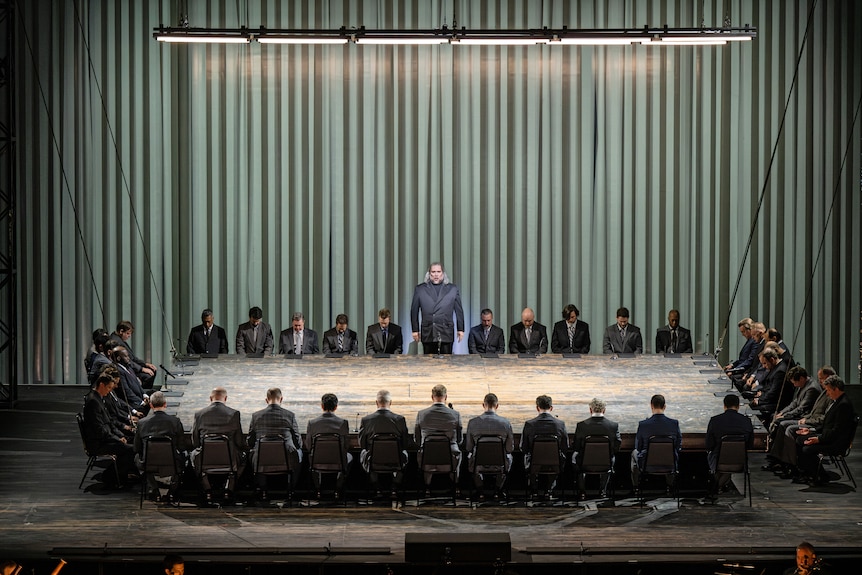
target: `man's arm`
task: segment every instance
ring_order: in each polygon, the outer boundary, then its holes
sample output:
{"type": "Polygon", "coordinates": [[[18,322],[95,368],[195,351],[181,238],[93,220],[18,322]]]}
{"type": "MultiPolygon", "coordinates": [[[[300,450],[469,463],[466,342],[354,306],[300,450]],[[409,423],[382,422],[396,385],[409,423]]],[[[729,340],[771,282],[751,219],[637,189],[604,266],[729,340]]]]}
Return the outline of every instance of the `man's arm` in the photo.
{"type": "Polygon", "coordinates": [[[237,330],[235,341],[235,346],[237,354],[245,354],[244,338],[243,336],[242,327],[240,326],[237,330]]]}

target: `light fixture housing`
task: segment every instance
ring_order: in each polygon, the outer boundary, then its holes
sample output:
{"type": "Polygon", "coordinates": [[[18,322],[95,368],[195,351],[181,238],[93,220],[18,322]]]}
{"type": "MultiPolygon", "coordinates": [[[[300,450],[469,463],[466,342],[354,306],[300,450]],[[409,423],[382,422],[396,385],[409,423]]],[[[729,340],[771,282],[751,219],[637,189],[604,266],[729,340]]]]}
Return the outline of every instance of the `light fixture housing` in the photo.
{"type": "Polygon", "coordinates": [[[154,29],[153,37],[158,41],[172,43],[205,43],[228,44],[249,44],[251,37],[250,31],[246,28],[225,29],[213,28],[200,28],[180,27],[174,28],[164,27],[154,29]]]}

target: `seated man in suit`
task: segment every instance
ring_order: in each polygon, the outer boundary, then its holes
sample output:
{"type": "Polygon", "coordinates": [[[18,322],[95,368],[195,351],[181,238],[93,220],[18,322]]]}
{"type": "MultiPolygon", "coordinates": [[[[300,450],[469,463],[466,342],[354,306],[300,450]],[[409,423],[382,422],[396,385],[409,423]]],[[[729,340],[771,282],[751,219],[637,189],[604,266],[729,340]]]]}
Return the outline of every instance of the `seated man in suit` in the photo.
{"type": "MultiPolygon", "coordinates": [[[[349,426],[348,422],[334,413],[338,406],[338,397],[332,393],[327,393],[322,396],[320,405],[323,413],[319,416],[308,421],[305,442],[305,447],[310,453],[310,462],[314,463],[314,437],[318,434],[329,434],[334,433],[339,435],[343,457],[342,465],[344,472],[338,472],[336,477],[335,500],[340,499],[346,477],[353,459],[352,454],[348,453],[349,426]]],[[[317,499],[320,499],[321,473],[312,472],[312,478],[317,494],[317,499]]]]}
{"type": "MultiPolygon", "coordinates": [[[[446,401],[448,396],[446,386],[439,384],[433,387],[431,393],[432,405],[418,412],[416,420],[414,433],[415,441],[421,446],[426,438],[431,435],[445,435],[450,441],[450,449],[455,463],[454,480],[457,486],[462,456],[459,446],[461,441],[462,427],[459,412],[446,405],[446,401]]],[[[425,472],[424,477],[426,485],[430,484],[432,473],[425,472]]]]}
{"type": "MultiPolygon", "coordinates": [[[[524,455],[524,466],[528,473],[528,483],[531,490],[531,496],[535,498],[539,493],[540,466],[532,464],[532,456],[534,443],[537,436],[544,435],[553,435],[557,437],[560,463],[560,470],[564,470],[569,441],[564,421],[552,415],[553,406],[551,397],[547,395],[541,395],[536,398],[537,416],[525,422],[521,437],[520,448],[524,455]]],[[[550,480],[546,489],[546,496],[549,500],[558,478],[555,476],[550,480]]]]}
{"type": "Polygon", "coordinates": [[[131,410],[126,402],[119,397],[116,390],[121,386],[121,378],[120,373],[116,365],[112,364],[104,364],[99,375],[107,375],[111,377],[112,381],[112,387],[110,392],[105,396],[104,401],[106,407],[110,415],[119,425],[123,432],[124,437],[130,442],[134,439],[135,431],[135,425],[139,418],[132,416],[131,410]]]}
{"type": "Polygon", "coordinates": [[[101,373],[103,367],[112,363],[107,354],[110,349],[109,344],[110,338],[105,329],[96,329],[93,334],[93,345],[85,361],[87,372],[88,382],[91,386],[94,385],[97,378],[101,373]]]}
{"type": "Polygon", "coordinates": [[[262,308],[255,306],[249,309],[249,321],[239,326],[236,335],[236,350],[237,354],[261,354],[268,355],[272,353],[273,347],[273,336],[271,326],[262,320],[262,308]]]}
{"type": "Polygon", "coordinates": [[[279,354],[294,355],[316,354],[320,352],[317,333],[313,330],[305,328],[305,320],[303,312],[294,312],[292,319],[292,327],[284,330],[280,332],[279,354]]]}
{"type": "Polygon", "coordinates": [[[235,479],[241,476],[245,467],[246,445],[241,426],[241,413],[227,406],[227,390],[223,387],[215,387],[210,394],[210,404],[195,413],[192,431],[192,443],[194,447],[192,454],[192,463],[200,476],[207,503],[212,503],[213,499],[212,488],[208,475],[201,475],[201,454],[204,436],[211,434],[225,435],[228,439],[231,456],[236,472],[236,476],[228,476],[225,486],[224,497],[226,501],[232,501],[235,485],[235,479]]]}
{"type": "Polygon", "coordinates": [[[551,342],[551,353],[569,353],[588,354],[591,344],[588,323],[578,320],[580,313],[577,307],[572,304],[567,304],[562,311],[562,320],[555,323],[553,330],[551,342]]]}
{"type": "Polygon", "coordinates": [[[168,484],[167,495],[170,497],[179,484],[181,475],[186,465],[185,437],[183,425],[178,417],[166,413],[167,399],[161,391],[156,391],[150,398],[151,411],[149,415],[138,422],[134,439],[135,461],[139,469],[143,472],[144,444],[145,439],[151,437],[166,437],[171,439],[173,443],[175,460],[179,474],[175,476],[157,477],[151,474],[147,476],[148,487],[151,497],[157,500],[163,498],[159,490],[161,485],[168,484]]]}
{"type": "MultiPolygon", "coordinates": [[[[640,421],[636,432],[635,447],[632,452],[631,471],[633,488],[637,491],[640,477],[647,457],[649,440],[650,436],[669,436],[673,439],[675,459],[678,463],[678,457],[681,446],[681,433],[678,420],[667,417],[664,413],[666,408],[666,402],[663,395],[658,394],[651,396],[650,405],[652,414],[650,418],[640,421]]],[[[671,474],[666,476],[668,493],[672,487],[674,478],[671,474]]]]}
{"type": "Polygon", "coordinates": [[[491,309],[486,308],[481,311],[481,321],[479,325],[473,326],[470,330],[468,337],[468,349],[470,354],[494,353],[498,354],[505,353],[505,336],[503,330],[499,327],[493,324],[493,313],[491,309]]]}
{"type": "Polygon", "coordinates": [[[336,316],[336,325],[323,333],[323,353],[328,354],[349,354],[354,355],[358,354],[358,343],[356,331],[349,329],[348,325],[349,319],[347,315],[342,313],[336,316]]]}
{"type": "Polygon", "coordinates": [[[149,396],[144,390],[141,382],[134,373],[127,349],[123,346],[117,346],[110,351],[110,356],[119,372],[121,385],[119,395],[127,404],[133,416],[138,417],[144,417],[149,411],[149,396]]]}
{"type": "MultiPolygon", "coordinates": [[[[372,438],[377,434],[392,434],[398,438],[402,447],[401,458],[401,464],[405,466],[408,460],[407,448],[413,445],[412,439],[408,432],[404,416],[396,414],[390,410],[392,400],[390,392],[386,390],[379,390],[375,400],[378,410],[362,418],[359,435],[359,443],[362,450],[360,454],[360,462],[363,468],[369,475],[371,482],[374,486],[378,496],[380,495],[378,474],[371,471],[370,449],[372,445],[372,438]]],[[[392,496],[397,498],[397,489],[402,484],[403,472],[393,472],[392,496]]]]}
{"type": "Polygon", "coordinates": [[[728,434],[745,437],[746,449],[751,449],[753,442],[753,426],[750,419],[738,412],[740,404],[739,396],[732,394],[726,394],[723,400],[724,409],[723,413],[713,416],[708,423],[705,446],[707,451],[708,464],[715,480],[710,484],[709,495],[714,497],[719,491],[723,490],[731,478],[731,473],[715,473],[719,454],[717,450],[721,443],[722,438],[728,434]]]}
{"type": "Polygon", "coordinates": [[[630,323],[629,322],[629,311],[625,306],[617,309],[616,316],[617,322],[609,326],[605,329],[603,340],[603,353],[608,354],[631,353],[643,353],[643,343],[640,328],[630,323]]]}
{"type": "Polygon", "coordinates": [[[744,318],[738,322],[738,328],[745,341],[741,350],[738,358],[724,367],[725,372],[730,376],[739,375],[745,372],[751,365],[757,361],[757,342],[753,338],[752,327],[755,322],[752,318],[744,318]]]}
{"type": "Polygon", "coordinates": [[[145,389],[151,389],[153,386],[157,369],[155,365],[135,355],[128,341],[131,337],[134,331],[134,327],[130,321],[125,320],[118,323],[116,330],[111,338],[118,340],[127,351],[130,359],[130,365],[134,373],[140,380],[145,389]]]}
{"type": "Polygon", "coordinates": [[[755,392],[755,397],[749,404],[751,408],[761,411],[758,416],[767,427],[771,422],[773,414],[778,411],[790,402],[792,398],[792,384],[786,376],[788,367],[786,361],[782,360],[774,349],[767,348],[761,354],[768,373],[760,391],[755,392]]]}
{"type": "Polygon", "coordinates": [[[86,396],[83,414],[84,440],[89,453],[103,455],[116,455],[117,476],[114,476],[112,467],[108,467],[103,474],[103,483],[111,487],[121,486],[135,470],[134,461],[134,449],[124,436],[121,426],[109,413],[105,405],[105,398],[113,387],[113,380],[109,374],[103,374],[98,377],[94,386],[86,396]]]}
{"type": "Polygon", "coordinates": [[[509,353],[516,354],[520,353],[541,354],[547,353],[548,345],[548,340],[545,326],[535,321],[534,316],[534,311],[528,307],[523,310],[521,314],[521,322],[511,326],[509,342],[509,353]]]}
{"type": "MultiPolygon", "coordinates": [[[[481,436],[487,435],[503,437],[505,456],[505,468],[504,473],[495,474],[495,484],[496,492],[501,498],[505,498],[503,492],[503,484],[512,464],[512,452],[514,448],[514,438],[511,423],[505,418],[497,414],[499,402],[497,396],[491,392],[484,396],[483,403],[484,413],[471,419],[468,424],[466,431],[466,448],[468,455],[468,467],[474,478],[474,484],[477,490],[481,490],[484,484],[484,478],[481,471],[477,471],[473,451],[481,436]]],[[[485,496],[480,492],[480,500],[485,496]]]]}
{"type": "Polygon", "coordinates": [[[667,325],[660,328],[656,331],[655,346],[655,353],[693,353],[693,345],[690,330],[680,326],[680,314],[678,310],[673,309],[668,312],[668,321],[667,325]]]}
{"type": "MultiPolygon", "coordinates": [[[[572,461],[578,474],[578,484],[579,498],[585,501],[585,474],[580,471],[583,464],[583,457],[587,436],[607,436],[610,440],[613,454],[619,450],[621,443],[621,437],[618,423],[605,417],[606,403],[602,400],[594,397],[589,404],[590,417],[578,423],[575,430],[574,451],[572,461]]],[[[600,478],[599,497],[606,497],[609,474],[603,474],[600,478]]],[[[611,455],[611,468],[613,468],[616,455],[611,455]]]]}
{"type": "Polygon", "coordinates": [[[369,354],[381,353],[386,354],[401,354],[403,345],[402,338],[402,331],[400,326],[391,322],[391,311],[387,308],[381,308],[378,313],[378,322],[368,326],[366,336],[366,353],[369,354]]]}
{"type": "MultiPolygon", "coordinates": [[[[266,395],[266,407],[253,413],[248,433],[247,442],[251,452],[252,460],[252,467],[256,472],[258,468],[258,457],[257,442],[261,437],[281,435],[284,439],[284,445],[287,452],[288,464],[292,472],[291,476],[292,486],[296,485],[300,474],[302,457],[302,441],[294,413],[281,406],[283,396],[280,388],[274,387],[267,390],[266,395]]],[[[259,499],[265,502],[268,498],[266,490],[267,484],[267,476],[263,474],[256,474],[256,493],[259,499]]]]}
{"type": "Polygon", "coordinates": [[[204,309],[201,314],[201,324],[192,328],[189,334],[187,344],[187,354],[228,354],[228,343],[225,330],[221,327],[214,324],[214,317],[212,309],[204,309]]]}

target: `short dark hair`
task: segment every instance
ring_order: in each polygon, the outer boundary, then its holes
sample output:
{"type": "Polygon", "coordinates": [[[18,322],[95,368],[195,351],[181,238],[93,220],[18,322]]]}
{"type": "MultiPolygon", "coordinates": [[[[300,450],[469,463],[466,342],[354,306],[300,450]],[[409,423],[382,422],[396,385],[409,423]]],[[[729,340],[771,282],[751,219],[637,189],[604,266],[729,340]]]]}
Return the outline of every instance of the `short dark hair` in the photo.
{"type": "Polygon", "coordinates": [[[723,403],[725,408],[739,408],[740,404],[739,396],[732,394],[727,394],[724,398],[723,403]]]}
{"type": "Polygon", "coordinates": [[[552,400],[551,396],[546,395],[542,394],[536,398],[536,404],[539,409],[545,410],[549,410],[552,406],[552,400]]]}
{"type": "Polygon", "coordinates": [[[828,377],[829,376],[836,375],[837,373],[835,369],[831,366],[829,365],[825,365],[821,367],[819,371],[821,372],[828,377]]]}
{"type": "Polygon", "coordinates": [[[214,315],[212,309],[206,308],[201,313],[201,320],[203,320],[214,315]]]}
{"type": "Polygon", "coordinates": [[[378,317],[382,319],[390,318],[391,317],[391,313],[389,309],[384,307],[385,308],[381,308],[378,312],[378,317]]]}
{"type": "Polygon", "coordinates": [[[282,392],[279,387],[275,387],[267,389],[266,397],[268,401],[272,401],[277,400],[282,398],[282,392]]]}
{"type": "Polygon", "coordinates": [[[107,345],[110,339],[109,335],[106,333],[100,333],[93,338],[94,346],[97,351],[104,351],[107,349],[107,345]]]}
{"type": "Polygon", "coordinates": [[[772,349],[767,348],[763,351],[761,355],[766,359],[778,359],[779,356],[777,352],[772,349]]]}
{"type": "Polygon", "coordinates": [[[347,315],[343,313],[336,315],[335,322],[337,324],[348,324],[349,320],[347,315]]]}
{"type": "Polygon", "coordinates": [[[489,315],[493,315],[493,313],[491,309],[489,308],[485,308],[481,310],[480,315],[480,316],[489,315]]]}
{"type": "Polygon", "coordinates": [[[616,317],[626,317],[626,318],[630,317],[629,310],[625,307],[621,307],[617,309],[616,313],[616,317]]]}
{"type": "Polygon", "coordinates": [[[498,397],[493,393],[489,393],[484,396],[483,403],[490,407],[496,408],[498,405],[498,397]]]}
{"type": "Polygon", "coordinates": [[[827,378],[824,382],[824,386],[829,386],[837,389],[841,391],[845,391],[845,382],[840,376],[836,375],[832,375],[827,378]]]}
{"type": "Polygon", "coordinates": [[[809,375],[806,369],[800,365],[796,365],[789,370],[787,374],[788,379],[792,381],[800,379],[808,378],[809,375]]]}
{"type": "Polygon", "coordinates": [[[250,318],[255,319],[261,319],[263,315],[262,309],[257,306],[255,306],[250,308],[248,314],[250,318]]]}
{"type": "Polygon", "coordinates": [[[666,402],[664,396],[660,394],[656,394],[651,397],[650,404],[653,408],[664,409],[666,405],[666,402]]]}
{"type": "Polygon", "coordinates": [[[577,316],[580,316],[580,312],[577,307],[573,304],[568,304],[563,308],[562,312],[562,316],[564,320],[568,320],[568,319],[573,311],[577,316]]]}
{"type": "Polygon", "coordinates": [[[173,554],[169,554],[164,557],[162,564],[165,570],[170,570],[176,565],[184,564],[183,558],[179,555],[173,554]]]}
{"type": "Polygon", "coordinates": [[[336,395],[332,393],[325,393],[321,399],[321,405],[325,411],[333,411],[337,408],[338,404],[338,399],[336,395]]]}
{"type": "Polygon", "coordinates": [[[116,330],[118,333],[122,332],[131,331],[134,329],[132,323],[128,320],[122,320],[117,324],[116,330]]]}
{"type": "Polygon", "coordinates": [[[93,331],[92,335],[92,339],[95,343],[96,338],[100,335],[109,336],[108,331],[103,328],[98,328],[93,331]]]}
{"type": "Polygon", "coordinates": [[[104,385],[113,384],[114,378],[107,374],[103,373],[97,377],[94,387],[98,387],[104,385]]]}

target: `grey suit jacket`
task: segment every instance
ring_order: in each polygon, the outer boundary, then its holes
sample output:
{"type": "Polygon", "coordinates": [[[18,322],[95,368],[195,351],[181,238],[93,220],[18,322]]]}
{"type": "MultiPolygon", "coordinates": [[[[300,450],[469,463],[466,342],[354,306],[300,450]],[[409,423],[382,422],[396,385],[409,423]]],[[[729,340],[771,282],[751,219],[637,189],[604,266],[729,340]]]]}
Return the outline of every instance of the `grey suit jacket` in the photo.
{"type": "Polygon", "coordinates": [[[501,354],[506,352],[505,337],[503,330],[498,326],[494,325],[490,326],[487,342],[485,340],[483,326],[480,324],[471,328],[468,337],[468,345],[469,353],[473,354],[482,353],[496,353],[501,354]]]}
{"type": "Polygon", "coordinates": [[[245,452],[245,441],[243,437],[240,412],[229,407],[219,401],[212,401],[210,404],[195,413],[192,431],[192,443],[195,448],[200,448],[203,436],[207,434],[222,434],[227,436],[235,457],[245,452]]]}
{"type": "Polygon", "coordinates": [[[305,442],[306,449],[311,452],[313,448],[313,440],[315,435],[323,433],[335,433],[339,435],[342,443],[343,465],[346,468],[348,464],[347,452],[348,452],[349,425],[347,421],[331,412],[324,411],[321,415],[308,421],[305,442]]]}
{"type": "Polygon", "coordinates": [[[260,337],[260,341],[255,341],[254,328],[249,321],[239,326],[236,336],[236,353],[241,354],[258,353],[271,354],[273,349],[273,333],[270,325],[261,321],[258,328],[260,337]]]}
{"type": "MultiPolygon", "coordinates": [[[[302,354],[316,354],[320,352],[317,333],[313,330],[307,328],[303,329],[302,354]]],[[[280,332],[279,345],[278,354],[295,355],[294,338],[294,330],[290,328],[280,332]]]]}
{"type": "Polygon", "coordinates": [[[610,438],[613,451],[615,453],[619,450],[621,443],[621,436],[619,430],[619,424],[605,417],[601,417],[591,416],[577,424],[575,432],[574,445],[574,450],[578,455],[575,462],[579,466],[582,462],[583,453],[586,437],[593,435],[605,435],[610,438]]]}
{"type": "MultiPolygon", "coordinates": [[[[178,417],[168,414],[162,410],[153,410],[149,415],[138,422],[134,442],[135,453],[142,455],[143,453],[144,439],[148,437],[168,437],[173,440],[174,448],[179,452],[187,448],[186,443],[183,425],[178,417]]],[[[175,455],[178,461],[183,461],[178,452],[175,455]]]]}
{"type": "Polygon", "coordinates": [[[375,323],[367,327],[366,340],[366,354],[372,354],[377,353],[402,354],[403,340],[402,330],[400,326],[390,322],[388,329],[388,335],[384,345],[383,337],[383,333],[379,323],[375,323]]]}
{"type": "Polygon", "coordinates": [[[512,452],[514,448],[514,437],[511,423],[505,418],[499,415],[494,410],[489,410],[469,420],[466,432],[466,442],[465,447],[468,452],[472,452],[478,438],[482,435],[497,435],[503,437],[505,441],[505,450],[507,454],[512,452]]]}
{"type": "Polygon", "coordinates": [[[416,286],[413,297],[411,308],[411,324],[413,332],[420,332],[422,342],[437,342],[450,343],[455,341],[455,331],[464,332],[464,316],[459,289],[453,284],[441,284],[438,289],[429,281],[416,286]],[[454,312],[456,318],[454,325],[452,318],[454,312]],[[421,312],[421,326],[420,323],[420,310],[421,312]]]}
{"type": "Polygon", "coordinates": [[[453,451],[458,451],[458,445],[461,440],[462,426],[459,412],[441,403],[433,403],[432,405],[418,412],[415,425],[414,436],[419,446],[428,435],[443,434],[449,438],[453,451]]]}
{"type": "Polygon", "coordinates": [[[337,342],[338,334],[337,329],[333,328],[323,333],[323,353],[349,353],[354,354],[358,353],[358,349],[357,332],[348,328],[343,335],[342,347],[339,351],[337,342]]]}
{"type": "Polygon", "coordinates": [[[615,323],[605,329],[603,340],[603,353],[607,354],[622,353],[643,353],[643,342],[640,328],[632,324],[627,325],[625,340],[620,336],[618,325],[615,323]]]}
{"type": "Polygon", "coordinates": [[[253,413],[249,429],[247,440],[249,447],[254,447],[258,439],[267,435],[283,435],[289,450],[301,450],[302,440],[294,413],[278,404],[273,403],[258,411],[253,413]]]}

